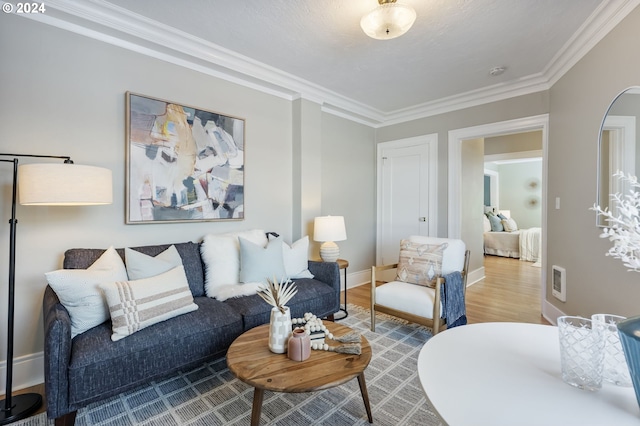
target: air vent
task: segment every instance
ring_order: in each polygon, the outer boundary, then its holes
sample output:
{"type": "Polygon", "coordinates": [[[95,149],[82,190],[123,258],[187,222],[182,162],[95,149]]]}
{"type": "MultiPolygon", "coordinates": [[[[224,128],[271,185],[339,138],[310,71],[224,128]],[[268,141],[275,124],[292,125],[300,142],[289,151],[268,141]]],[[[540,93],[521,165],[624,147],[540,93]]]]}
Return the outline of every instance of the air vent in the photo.
{"type": "Polygon", "coordinates": [[[552,265],[552,295],[562,302],[566,302],[566,270],[560,266],[552,265]]]}

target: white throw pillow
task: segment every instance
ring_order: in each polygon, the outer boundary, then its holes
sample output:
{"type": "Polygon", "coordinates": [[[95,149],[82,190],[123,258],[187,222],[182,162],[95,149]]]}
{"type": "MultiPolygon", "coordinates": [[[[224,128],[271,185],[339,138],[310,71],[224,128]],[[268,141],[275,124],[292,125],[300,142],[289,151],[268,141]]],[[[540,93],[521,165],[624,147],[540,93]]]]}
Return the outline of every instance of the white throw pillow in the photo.
{"type": "Polygon", "coordinates": [[[178,266],[182,266],[182,258],[174,245],[172,245],[164,251],[153,257],[129,248],[125,248],[125,258],[126,268],[129,280],[136,280],[150,277],[158,275],[168,271],[178,266]]]}
{"type": "Polygon", "coordinates": [[[112,340],[117,341],[147,327],[174,317],[197,310],[198,306],[194,302],[186,277],[183,266],[178,266],[162,274],[152,277],[130,281],[119,281],[101,284],[100,288],[104,291],[112,322],[112,340]]]}
{"type": "Polygon", "coordinates": [[[483,228],[484,232],[490,232],[491,230],[491,224],[489,220],[486,215],[483,215],[483,228]]]}
{"type": "Polygon", "coordinates": [[[308,235],[296,241],[290,246],[285,243],[282,244],[284,266],[287,276],[292,279],[301,278],[312,278],[314,277],[308,269],[308,261],[309,239],[308,235]]]}
{"type": "Polygon", "coordinates": [[[240,265],[240,253],[238,237],[241,237],[263,247],[267,245],[267,238],[265,232],[261,230],[251,230],[239,232],[222,234],[209,234],[205,236],[201,245],[201,254],[205,269],[205,292],[208,297],[216,298],[222,286],[234,285],[240,283],[239,277],[240,265]]]}
{"type": "Polygon", "coordinates": [[[109,247],[88,269],[63,269],[45,273],[46,278],[49,284],[55,292],[63,305],[69,313],[71,321],[71,338],[105,322],[109,318],[109,312],[102,293],[99,287],[101,283],[127,280],[127,274],[125,266],[114,247],[109,247]]]}
{"type": "Polygon", "coordinates": [[[282,239],[279,237],[273,240],[269,241],[266,247],[251,242],[239,236],[240,250],[240,283],[262,283],[266,284],[268,280],[274,279],[280,282],[287,278],[283,258],[282,239]]]}
{"type": "Polygon", "coordinates": [[[518,228],[517,224],[514,219],[510,218],[502,220],[502,224],[504,228],[504,231],[509,232],[513,232],[518,230],[518,228]]]}

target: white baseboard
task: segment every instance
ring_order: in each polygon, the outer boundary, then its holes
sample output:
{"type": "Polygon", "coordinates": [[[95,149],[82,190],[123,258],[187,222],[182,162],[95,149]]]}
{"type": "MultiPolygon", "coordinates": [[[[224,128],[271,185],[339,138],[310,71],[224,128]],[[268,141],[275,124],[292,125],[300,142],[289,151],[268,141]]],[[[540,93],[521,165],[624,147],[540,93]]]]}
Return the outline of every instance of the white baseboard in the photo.
{"type": "MultiPolygon", "coordinates": [[[[370,269],[347,274],[348,286],[349,290],[351,288],[357,287],[364,284],[370,283],[371,279],[371,270],[370,269]]],[[[341,280],[342,290],[344,290],[344,282],[343,278],[344,274],[341,274],[341,280]]]]}
{"type": "MultiPolygon", "coordinates": [[[[32,354],[14,358],[12,386],[13,390],[18,390],[44,383],[44,355],[42,351],[41,353],[32,354]]],[[[7,364],[5,360],[0,363],[0,389],[5,390],[6,386],[6,382],[7,364]]]]}
{"type": "Polygon", "coordinates": [[[542,308],[542,316],[553,325],[557,325],[557,318],[566,314],[560,310],[552,304],[546,300],[544,300],[542,308]]]}
{"type": "Polygon", "coordinates": [[[470,271],[467,277],[467,287],[476,283],[485,278],[485,267],[483,266],[471,272],[470,271]]]}

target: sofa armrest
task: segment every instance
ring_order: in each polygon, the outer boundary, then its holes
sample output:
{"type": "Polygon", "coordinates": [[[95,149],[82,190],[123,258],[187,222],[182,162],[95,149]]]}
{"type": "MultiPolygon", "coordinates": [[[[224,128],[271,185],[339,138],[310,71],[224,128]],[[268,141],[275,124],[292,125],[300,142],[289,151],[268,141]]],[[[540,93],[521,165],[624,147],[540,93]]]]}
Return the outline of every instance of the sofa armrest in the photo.
{"type": "Polygon", "coordinates": [[[313,274],[315,279],[329,285],[334,289],[336,297],[336,312],[340,309],[340,298],[341,284],[339,267],[337,262],[329,262],[311,261],[308,261],[308,269],[313,274]]]}
{"type": "Polygon", "coordinates": [[[72,344],[71,335],[71,322],[69,314],[65,307],[61,304],[57,296],[51,287],[47,285],[43,299],[44,346],[45,393],[47,400],[47,411],[49,418],[57,418],[69,412],[69,396],[68,369],[70,361],[72,344]]]}

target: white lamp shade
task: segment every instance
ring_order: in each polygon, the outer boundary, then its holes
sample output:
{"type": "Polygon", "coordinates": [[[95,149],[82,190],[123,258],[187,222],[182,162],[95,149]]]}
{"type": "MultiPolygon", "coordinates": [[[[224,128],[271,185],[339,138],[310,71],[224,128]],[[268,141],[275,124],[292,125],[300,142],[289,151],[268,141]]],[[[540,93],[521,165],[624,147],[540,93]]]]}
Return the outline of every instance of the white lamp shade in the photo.
{"type": "Polygon", "coordinates": [[[109,204],[113,202],[112,185],[112,173],[109,169],[91,166],[60,163],[50,164],[30,164],[18,166],[18,177],[19,199],[21,205],[98,205],[109,204]]]}
{"type": "Polygon", "coordinates": [[[339,241],[346,240],[347,238],[344,220],[344,216],[324,216],[320,217],[316,217],[314,221],[314,241],[339,241]]]}
{"type": "Polygon", "coordinates": [[[409,6],[402,4],[394,3],[383,3],[362,18],[360,24],[364,32],[370,37],[381,40],[393,39],[406,33],[414,23],[416,19],[416,13],[414,9],[409,6]]]}

